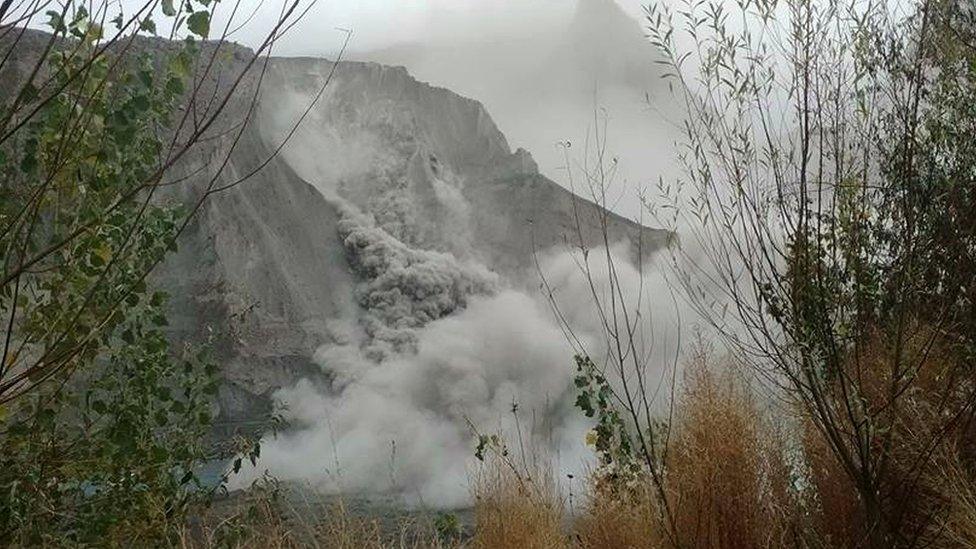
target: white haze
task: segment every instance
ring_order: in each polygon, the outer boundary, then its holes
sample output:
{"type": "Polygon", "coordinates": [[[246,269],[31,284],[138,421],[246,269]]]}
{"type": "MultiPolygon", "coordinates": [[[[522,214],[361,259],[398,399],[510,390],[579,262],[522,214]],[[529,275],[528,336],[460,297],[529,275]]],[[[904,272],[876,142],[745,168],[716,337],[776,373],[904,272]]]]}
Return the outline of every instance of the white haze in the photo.
{"type": "MultiPolygon", "coordinates": [[[[357,296],[359,306],[333,321],[333,342],[319,349],[314,360],[333,378],[330,387],[302,381],[273,395],[293,429],[262,441],[261,461],[233,479],[236,486],[245,486],[267,471],[281,479],[306,481],[326,492],[397,494],[407,503],[453,508],[469,504],[468,478],[476,442],[471,425],[484,433],[501,433],[513,448],[518,445],[511,408],[517,402],[525,443],[537,448],[565,474],[581,478],[593,451],[584,446],[584,433],[593,425],[575,407],[573,348],[545,295],[540,291],[538,272],[509,279],[490,271],[475,251],[476,235],[466,228],[471,205],[457,189],[463,184],[446,171],[430,182],[446,216],[435,226],[413,213],[411,190],[388,179],[388,174],[402,169],[401,160],[366,130],[336,125],[326,106],[313,111],[282,153],[290,165],[334,205],[339,216],[338,233],[359,283],[348,291],[357,296]]],[[[639,344],[651,357],[649,391],[659,391],[675,351],[676,313],[665,282],[653,263],[632,265],[629,242],[619,242],[610,250],[628,306],[643,309],[639,344]]],[[[539,269],[555,292],[555,301],[564,320],[598,363],[607,343],[587,281],[580,269],[581,255],[561,248],[541,252],[539,269]]],[[[311,98],[301,92],[277,91],[274,112],[261,114],[267,135],[283,135],[311,98]]],[[[603,300],[610,292],[605,250],[593,249],[589,255],[597,295],[603,300]]]]}
{"type": "MultiPolygon", "coordinates": [[[[364,0],[314,3],[304,19],[274,45],[274,55],[336,57],[345,37],[343,29],[353,32],[345,58],[406,66],[414,77],[481,101],[512,146],[529,149],[544,175],[578,193],[569,183],[565,143],[571,143],[568,159],[576,171],[584,148],[594,146],[596,130],[607,130],[601,140],[609,156],[617,159],[618,171],[607,201],[609,209],[635,220],[641,216],[640,194],[652,194],[659,179],[673,176],[673,153],[682,114],[662,78],[654,49],[646,42],[643,0],[364,0]]],[[[257,4],[252,20],[231,38],[254,45],[269,29],[282,7],[278,2],[257,4]]],[[[236,16],[249,15],[256,7],[244,1],[236,16]]],[[[223,6],[217,15],[229,16],[230,10],[223,6]]]]}
{"type": "MultiPolygon", "coordinates": [[[[416,348],[387,354],[377,361],[363,346],[362,334],[356,323],[347,323],[344,343],[322,347],[315,359],[336,377],[330,390],[303,381],[274,395],[297,430],[263,441],[261,462],[236,480],[243,485],[266,470],[281,479],[308,481],[325,492],[396,493],[408,504],[422,503],[442,509],[469,505],[468,478],[474,462],[474,436],[468,421],[483,433],[502,433],[511,448],[519,448],[511,407],[517,402],[526,442],[539,448],[561,473],[581,477],[592,454],[583,444],[585,431],[593,426],[574,406],[572,349],[544,297],[517,283],[489,295],[471,298],[464,310],[431,322],[416,331],[416,348]]],[[[585,280],[570,253],[553,251],[541,259],[541,268],[557,291],[559,310],[598,360],[604,339],[585,280]]],[[[678,320],[661,278],[645,274],[644,311],[654,322],[643,323],[641,338],[649,351],[655,337],[659,339],[650,370],[651,391],[660,391],[664,381],[664,365],[673,355],[674,330],[678,320]]],[[[611,251],[630,304],[637,304],[641,273],[627,262],[626,243],[611,251]]],[[[598,292],[607,296],[609,286],[604,263],[597,259],[593,264],[598,292]]],[[[603,257],[602,250],[594,249],[593,258],[603,257]]]]}
{"type": "MultiPolygon", "coordinates": [[[[575,0],[344,0],[340,1],[318,1],[311,5],[307,14],[292,33],[283,37],[275,47],[279,55],[308,55],[332,57],[341,41],[339,28],[355,32],[351,48],[355,52],[370,51],[398,44],[422,41],[469,41],[474,39],[501,40],[528,32],[550,32],[569,19],[575,8],[575,0]]],[[[242,14],[251,17],[250,23],[231,38],[247,44],[252,44],[264,37],[281,11],[282,2],[242,2],[237,17],[243,19],[242,14]]],[[[619,5],[636,19],[642,12],[641,2],[634,0],[620,0],[619,5]]],[[[229,16],[229,7],[222,7],[218,12],[223,20],[229,16]]],[[[309,6],[310,2],[303,2],[302,7],[309,6]]]]}
{"type": "Polygon", "coordinates": [[[673,177],[674,144],[679,135],[682,111],[663,78],[659,55],[645,38],[646,30],[640,1],[630,0],[503,1],[479,4],[477,9],[456,9],[448,16],[432,17],[431,32],[407,40],[352,53],[352,57],[405,66],[420,79],[482,101],[513,147],[529,149],[544,175],[576,192],[588,192],[582,187],[571,185],[566,165],[578,175],[587,168],[579,164],[585,153],[602,146],[616,163],[617,173],[606,200],[607,208],[635,220],[643,214],[639,195],[653,193],[660,178],[673,177]]]}
{"type": "MultiPolygon", "coordinates": [[[[416,219],[400,232],[383,223],[383,211],[365,211],[361,203],[331,184],[377,160],[372,136],[340,141],[302,131],[284,152],[291,165],[339,209],[341,237],[362,243],[364,252],[352,260],[384,267],[349,293],[376,297],[377,306],[351,307],[332,321],[334,343],[319,349],[314,360],[335,378],[330,388],[303,381],[274,394],[279,406],[296,428],[263,441],[261,462],[231,479],[240,488],[267,471],[282,479],[307,481],[327,492],[395,493],[408,502],[451,508],[469,504],[468,474],[473,462],[474,441],[468,420],[484,433],[501,432],[514,445],[511,404],[518,403],[521,426],[557,466],[562,480],[569,472],[580,478],[593,454],[582,442],[591,423],[574,407],[572,347],[541,291],[537,274],[514,280],[500,279],[467,250],[473,238],[464,221],[468,205],[452,185],[434,182],[449,218],[442,221],[440,238],[450,241],[449,252],[428,249],[404,235],[431,230],[416,219]],[[430,294],[418,307],[394,297],[403,289],[430,294]],[[336,153],[320,159],[322,150],[336,153]]],[[[319,1],[273,49],[272,55],[336,58],[348,30],[354,31],[345,57],[406,66],[415,77],[481,101],[512,146],[528,149],[544,175],[578,193],[588,194],[583,179],[596,146],[603,146],[618,175],[606,200],[609,210],[647,222],[638,197],[660,179],[673,177],[675,148],[683,113],[662,80],[653,50],[643,38],[642,0],[351,0],[319,1]]],[[[693,322],[694,314],[676,306],[659,256],[640,266],[631,264],[624,242],[611,251],[630,305],[642,305],[644,319],[638,339],[651,357],[649,389],[661,404],[666,399],[665,370],[676,357],[679,330],[693,322]]],[[[576,257],[564,250],[549,250],[541,257],[541,271],[555,290],[560,312],[598,362],[606,339],[576,257]]],[[[243,0],[233,17],[246,24],[228,38],[253,47],[268,33],[283,3],[243,0]]],[[[311,98],[282,96],[281,126],[288,128],[311,98]]],[[[608,292],[601,249],[589,251],[598,293],[608,292]]],[[[212,29],[222,30],[235,4],[220,3],[212,29]]]]}

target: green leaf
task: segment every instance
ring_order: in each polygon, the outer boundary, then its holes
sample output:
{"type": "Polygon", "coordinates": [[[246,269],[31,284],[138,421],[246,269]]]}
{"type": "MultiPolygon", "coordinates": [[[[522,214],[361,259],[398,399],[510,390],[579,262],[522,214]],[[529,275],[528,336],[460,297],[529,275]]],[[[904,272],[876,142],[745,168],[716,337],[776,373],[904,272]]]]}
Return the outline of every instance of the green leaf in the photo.
{"type": "Polygon", "coordinates": [[[210,27],[210,16],[209,12],[203,11],[199,11],[190,15],[187,20],[188,29],[193,33],[202,38],[208,38],[210,27]]]}
{"type": "Polygon", "coordinates": [[[183,476],[180,481],[180,484],[183,485],[189,483],[194,477],[194,475],[192,471],[187,471],[183,476]]]}
{"type": "Polygon", "coordinates": [[[104,402],[100,400],[95,400],[91,402],[91,406],[92,410],[98,414],[103,415],[108,410],[104,402]]]}
{"type": "Polygon", "coordinates": [[[479,440],[474,453],[475,457],[480,461],[484,461],[484,453],[489,441],[488,437],[484,435],[480,435],[479,440]]]}
{"type": "Polygon", "coordinates": [[[144,68],[138,72],[138,76],[140,81],[148,88],[152,87],[153,83],[153,73],[150,68],[144,68]]]}
{"type": "Polygon", "coordinates": [[[596,414],[591,402],[591,395],[587,390],[579,393],[575,402],[576,406],[588,417],[592,417],[596,414]]]}
{"type": "Polygon", "coordinates": [[[158,462],[165,462],[169,456],[169,453],[165,447],[159,446],[155,446],[152,451],[153,458],[158,462]]]}
{"type": "Polygon", "coordinates": [[[149,109],[150,105],[149,99],[143,95],[138,95],[133,97],[131,101],[132,107],[136,109],[141,112],[144,112],[149,109]]]}
{"type": "Polygon", "coordinates": [[[59,32],[63,32],[67,29],[64,24],[63,18],[60,13],[56,11],[51,10],[46,12],[49,18],[48,25],[55,33],[59,32]]]}
{"type": "Polygon", "coordinates": [[[176,77],[172,77],[167,80],[165,89],[169,93],[175,96],[183,94],[184,88],[184,84],[182,79],[176,77]]]}
{"type": "Polygon", "coordinates": [[[162,11],[164,15],[171,17],[177,14],[174,7],[173,0],[162,0],[161,4],[162,6],[162,11]]]}
{"type": "Polygon", "coordinates": [[[157,291],[152,294],[150,301],[151,306],[158,307],[164,304],[167,298],[167,294],[161,291],[157,291]]]}
{"type": "Polygon", "coordinates": [[[20,168],[22,172],[29,174],[33,172],[36,168],[38,164],[34,151],[28,151],[22,159],[20,164],[20,168]]]}

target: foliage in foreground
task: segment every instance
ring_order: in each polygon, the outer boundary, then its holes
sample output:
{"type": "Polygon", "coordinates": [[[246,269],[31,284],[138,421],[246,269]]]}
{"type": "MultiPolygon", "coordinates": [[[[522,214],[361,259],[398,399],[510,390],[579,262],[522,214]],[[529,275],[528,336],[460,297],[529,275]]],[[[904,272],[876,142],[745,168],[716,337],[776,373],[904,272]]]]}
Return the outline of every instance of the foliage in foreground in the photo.
{"type": "Polygon", "coordinates": [[[107,2],[0,2],[0,70],[5,71],[0,108],[0,316],[3,328],[0,361],[0,537],[6,544],[27,546],[156,545],[176,541],[174,525],[182,524],[193,507],[207,501],[214,486],[204,486],[198,477],[200,465],[215,456],[209,437],[218,373],[205,349],[171,342],[165,333],[167,296],[146,283],[151,270],[171,251],[191,212],[160,200],[157,192],[174,164],[201,139],[237,86],[209,98],[209,105],[192,101],[209,69],[197,70],[202,64],[198,39],[207,37],[213,1],[155,2],[122,6],[107,2]],[[186,36],[168,48],[139,53],[156,32],[156,21],[172,23],[172,34],[186,36]],[[43,15],[50,33],[44,35],[23,28],[43,15]],[[187,102],[199,109],[191,118],[187,102]]]}

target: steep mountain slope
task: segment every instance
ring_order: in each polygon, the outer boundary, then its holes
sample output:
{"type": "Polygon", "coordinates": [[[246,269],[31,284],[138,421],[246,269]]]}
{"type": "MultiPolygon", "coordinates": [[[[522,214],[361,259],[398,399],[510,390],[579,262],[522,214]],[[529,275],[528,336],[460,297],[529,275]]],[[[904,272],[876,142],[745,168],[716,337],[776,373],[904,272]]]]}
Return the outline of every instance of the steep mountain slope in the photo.
{"type": "MultiPolygon", "coordinates": [[[[307,378],[326,387],[334,377],[328,361],[316,356],[318,350],[340,346],[358,349],[372,362],[417,351],[417,332],[430,322],[465,309],[470,299],[533,283],[534,252],[557,246],[602,244],[601,222],[606,222],[611,239],[643,243],[644,252],[661,246],[669,234],[638,226],[580,199],[539,174],[531,157],[524,149],[513,152],[481,103],[415,80],[403,69],[371,63],[343,62],[337,67],[323,59],[271,58],[265,71],[252,71],[203,148],[188,157],[172,177],[189,176],[189,183],[165,188],[162,199],[192,203],[212,177],[216,187],[230,187],[207,200],[181,239],[178,252],[161,266],[154,280],[171,293],[171,327],[174,340],[209,340],[215,347],[225,381],[219,400],[222,423],[232,429],[242,421],[260,417],[270,408],[273,392],[307,378]],[[279,155],[274,153],[334,69],[334,78],[279,155]],[[250,98],[258,95],[250,121],[235,144],[235,127],[251,113],[250,98]],[[253,177],[237,181],[260,167],[253,177]]],[[[217,57],[220,68],[202,87],[203,96],[226,88],[253,54],[245,48],[225,44],[217,57]]],[[[4,77],[17,78],[16,69],[38,54],[41,35],[32,34],[4,77]]],[[[163,40],[140,40],[137,49],[153,52],[169,47],[163,40]]],[[[216,44],[205,44],[203,55],[210,55],[216,44]]]]}
{"type": "MultiPolygon", "coordinates": [[[[211,325],[218,337],[227,382],[220,399],[224,418],[232,423],[266,409],[270,393],[303,377],[328,377],[312,360],[318,348],[355,339],[377,359],[412,348],[412,330],[465,306],[469,295],[487,293],[531,279],[534,252],[578,242],[581,236],[589,245],[599,244],[602,211],[540,175],[526,150],[513,151],[480,103],[416,81],[402,68],[345,61],[337,67],[332,81],[279,155],[254,178],[212,198],[204,207],[176,257],[166,265],[160,279],[173,290],[177,330],[184,336],[206,333],[211,325]]],[[[271,153],[301,116],[333,68],[328,60],[272,58],[261,88],[256,118],[220,179],[231,181],[271,153]]],[[[660,246],[667,234],[642,228],[612,214],[607,218],[612,239],[643,240],[646,251],[660,246]]]]}

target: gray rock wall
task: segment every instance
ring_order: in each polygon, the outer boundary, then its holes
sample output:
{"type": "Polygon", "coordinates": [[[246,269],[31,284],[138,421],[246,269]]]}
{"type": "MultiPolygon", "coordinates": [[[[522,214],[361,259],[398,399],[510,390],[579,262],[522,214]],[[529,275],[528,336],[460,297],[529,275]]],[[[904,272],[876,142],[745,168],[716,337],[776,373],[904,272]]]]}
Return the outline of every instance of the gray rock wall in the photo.
{"type": "MultiPolygon", "coordinates": [[[[276,149],[334,68],[327,59],[271,58],[265,70],[252,70],[205,143],[182,161],[170,177],[189,176],[188,181],[162,191],[159,200],[192,203],[210,183],[219,188],[245,180],[207,199],[180,240],[178,252],[164,263],[153,278],[171,293],[171,328],[174,341],[211,341],[225,377],[219,403],[222,423],[229,429],[268,412],[271,392],[306,377],[328,384],[330,375],[312,360],[321,345],[354,341],[378,354],[409,351],[411,330],[464,307],[468,296],[523,283],[531,277],[534,252],[556,246],[601,245],[604,226],[611,240],[628,239],[647,253],[665,243],[669,233],[641,227],[579,198],[539,174],[528,151],[513,151],[480,102],[414,80],[404,68],[357,62],[341,62],[322,97],[279,155],[276,149]],[[249,121],[238,137],[239,123],[249,121]]],[[[238,45],[224,44],[218,57],[218,71],[201,85],[202,95],[226,90],[254,54],[238,45]]],[[[34,31],[3,78],[14,79],[44,39],[34,31]]],[[[139,40],[137,49],[153,52],[171,47],[163,40],[139,40]]],[[[204,57],[218,46],[204,44],[204,57]]]]}

